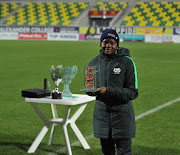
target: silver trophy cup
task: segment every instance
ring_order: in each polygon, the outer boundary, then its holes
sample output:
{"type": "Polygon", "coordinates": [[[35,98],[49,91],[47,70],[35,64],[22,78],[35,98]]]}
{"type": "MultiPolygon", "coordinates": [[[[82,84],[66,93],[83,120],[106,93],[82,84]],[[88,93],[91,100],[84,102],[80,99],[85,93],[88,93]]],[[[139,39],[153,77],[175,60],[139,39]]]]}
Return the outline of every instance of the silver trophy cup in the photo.
{"type": "Polygon", "coordinates": [[[61,99],[62,97],[61,98],[61,93],[58,88],[59,85],[62,80],[64,72],[64,69],[62,65],[57,65],[59,66],[55,67],[52,65],[52,67],[50,69],[51,76],[53,81],[54,82],[56,87],[55,90],[52,91],[52,98],[57,99],[61,99]]]}

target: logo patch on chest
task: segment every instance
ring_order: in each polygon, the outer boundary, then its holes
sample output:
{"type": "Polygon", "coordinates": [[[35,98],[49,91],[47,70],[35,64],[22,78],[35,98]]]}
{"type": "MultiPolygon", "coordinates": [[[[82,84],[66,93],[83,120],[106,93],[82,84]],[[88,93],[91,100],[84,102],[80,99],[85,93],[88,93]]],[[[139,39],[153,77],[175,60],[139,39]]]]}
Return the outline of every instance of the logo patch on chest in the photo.
{"type": "Polygon", "coordinates": [[[121,70],[120,68],[114,68],[113,70],[114,74],[120,74],[121,70]]]}

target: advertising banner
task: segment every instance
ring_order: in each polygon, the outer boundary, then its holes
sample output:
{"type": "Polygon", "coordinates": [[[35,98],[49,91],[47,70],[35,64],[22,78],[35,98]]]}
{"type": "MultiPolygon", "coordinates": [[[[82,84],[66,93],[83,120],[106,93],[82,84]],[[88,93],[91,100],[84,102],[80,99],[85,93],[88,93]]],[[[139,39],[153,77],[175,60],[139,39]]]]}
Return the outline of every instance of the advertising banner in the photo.
{"type": "Polygon", "coordinates": [[[125,41],[144,41],[145,37],[144,35],[119,35],[120,40],[125,41]]]}
{"type": "Polygon", "coordinates": [[[180,28],[174,28],[173,30],[173,34],[176,35],[180,35],[180,28]]]}
{"type": "Polygon", "coordinates": [[[136,28],[136,34],[163,34],[163,28],[136,28]]]}
{"type": "Polygon", "coordinates": [[[173,35],[172,39],[173,41],[173,43],[180,43],[180,35],[173,35]]]}
{"type": "Polygon", "coordinates": [[[47,39],[50,40],[55,40],[53,41],[57,40],[56,41],[60,40],[67,41],[78,41],[79,39],[79,34],[75,34],[77,33],[73,34],[61,33],[48,33],[48,35],[47,39]]]}
{"type": "Polygon", "coordinates": [[[147,28],[136,28],[136,34],[146,34],[145,31],[146,33],[145,29],[147,28]]]}
{"type": "Polygon", "coordinates": [[[173,41],[172,37],[173,39],[172,35],[163,35],[162,38],[162,42],[165,43],[173,43],[173,41]]]}
{"type": "Polygon", "coordinates": [[[108,18],[112,18],[117,15],[119,11],[106,11],[106,17],[108,18]]]}
{"type": "Polygon", "coordinates": [[[54,31],[54,27],[42,26],[0,26],[0,32],[12,32],[27,33],[45,33],[52,32],[54,31]]]}
{"type": "Polygon", "coordinates": [[[88,40],[99,40],[102,33],[105,29],[110,28],[116,30],[117,33],[120,34],[128,34],[133,35],[131,34],[136,34],[136,28],[132,27],[80,27],[79,30],[80,35],[83,34],[85,34],[85,39],[88,40]]]}
{"type": "Polygon", "coordinates": [[[145,42],[151,42],[158,43],[162,43],[162,35],[145,35],[145,42]]]}
{"type": "Polygon", "coordinates": [[[166,35],[173,35],[173,28],[164,28],[163,30],[163,34],[166,35]]]}
{"type": "Polygon", "coordinates": [[[160,43],[172,43],[176,41],[173,41],[177,39],[175,38],[174,40],[173,37],[175,36],[171,35],[145,35],[145,42],[149,42],[160,43]]]}
{"type": "Polygon", "coordinates": [[[47,40],[47,33],[19,33],[18,35],[18,39],[21,40],[47,40]]]}
{"type": "Polygon", "coordinates": [[[54,27],[44,27],[40,26],[38,27],[32,26],[34,27],[30,27],[30,32],[33,33],[49,33],[54,31],[54,27]]]}
{"type": "Polygon", "coordinates": [[[89,11],[89,17],[92,18],[104,18],[104,17],[108,18],[112,18],[117,15],[119,11],[108,11],[104,10],[106,11],[89,11]]]}
{"type": "Polygon", "coordinates": [[[92,18],[103,18],[103,11],[89,11],[89,17],[92,18]]]}
{"type": "Polygon", "coordinates": [[[163,34],[163,28],[146,28],[145,33],[148,34],[163,34]]]}
{"type": "Polygon", "coordinates": [[[54,32],[63,33],[79,33],[79,27],[56,27],[58,26],[54,27],[54,32]]]}
{"type": "Polygon", "coordinates": [[[10,33],[4,32],[0,32],[0,40],[18,40],[18,33],[10,33]]]}

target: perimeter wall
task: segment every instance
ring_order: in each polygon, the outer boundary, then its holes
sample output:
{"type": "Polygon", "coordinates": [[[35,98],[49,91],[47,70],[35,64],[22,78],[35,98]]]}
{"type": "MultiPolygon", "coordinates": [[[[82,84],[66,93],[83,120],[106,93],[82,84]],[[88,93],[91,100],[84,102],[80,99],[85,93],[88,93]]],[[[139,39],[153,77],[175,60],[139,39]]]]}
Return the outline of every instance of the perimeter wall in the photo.
{"type": "MultiPolygon", "coordinates": [[[[106,27],[62,27],[54,26],[56,27],[50,26],[0,26],[0,40],[39,40],[60,41],[74,41],[95,40],[99,41],[101,35],[104,29],[108,28],[106,27]]],[[[158,28],[146,27],[107,27],[110,28],[115,29],[119,35],[120,39],[120,42],[127,41],[136,41],[147,42],[168,43],[180,43],[180,28],[164,28],[162,27],[158,28]]]]}

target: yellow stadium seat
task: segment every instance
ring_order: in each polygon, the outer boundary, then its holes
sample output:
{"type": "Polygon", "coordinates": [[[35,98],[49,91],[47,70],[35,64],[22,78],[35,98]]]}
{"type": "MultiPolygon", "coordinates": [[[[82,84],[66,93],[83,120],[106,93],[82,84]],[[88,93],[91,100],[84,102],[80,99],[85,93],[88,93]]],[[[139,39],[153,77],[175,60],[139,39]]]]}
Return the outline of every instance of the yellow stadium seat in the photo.
{"type": "Polygon", "coordinates": [[[156,21],[157,20],[157,16],[151,16],[149,19],[149,21],[156,21]]]}
{"type": "Polygon", "coordinates": [[[126,16],[124,20],[124,21],[128,21],[132,19],[132,16],[126,16]]]}
{"type": "Polygon", "coordinates": [[[93,11],[97,11],[99,9],[95,8],[90,9],[93,11]]]}
{"type": "Polygon", "coordinates": [[[157,13],[161,13],[163,10],[163,8],[157,8],[155,12],[157,13]]]}
{"type": "Polygon", "coordinates": [[[141,21],[139,24],[139,26],[147,26],[145,25],[149,22],[145,21],[141,21]]]}
{"type": "Polygon", "coordinates": [[[144,4],[144,2],[139,2],[136,4],[140,5],[144,4]]]}
{"type": "Polygon", "coordinates": [[[138,8],[134,8],[130,11],[133,13],[137,12],[139,9],[138,8]]]}
{"type": "Polygon", "coordinates": [[[160,21],[154,21],[152,25],[153,26],[159,26],[160,25],[160,21]]]}
{"type": "Polygon", "coordinates": [[[172,4],[170,4],[166,3],[165,8],[168,9],[172,7],[172,4]]]}
{"type": "Polygon", "coordinates": [[[174,21],[168,21],[165,26],[173,26],[174,21]]]}
{"type": "Polygon", "coordinates": [[[175,21],[178,22],[180,22],[180,17],[178,17],[180,16],[176,17],[175,21]]]}
{"type": "Polygon", "coordinates": [[[9,25],[13,25],[13,24],[15,21],[15,16],[11,16],[6,20],[8,21],[7,24],[9,25]]]}
{"type": "Polygon", "coordinates": [[[179,12],[173,12],[171,16],[174,17],[178,17],[179,16],[179,12]]]}
{"type": "Polygon", "coordinates": [[[144,16],[140,16],[135,20],[138,21],[144,21],[145,16],[144,18],[144,16]]]}
{"type": "Polygon", "coordinates": [[[180,2],[173,2],[174,4],[179,5],[180,5],[180,2]]]}
{"type": "Polygon", "coordinates": [[[144,8],[143,12],[146,13],[150,12],[151,9],[149,8],[144,8]]]}
{"type": "Polygon", "coordinates": [[[134,26],[132,25],[136,22],[133,20],[129,21],[128,21],[126,25],[127,26],[134,26]]]}
{"type": "Polygon", "coordinates": [[[139,7],[142,9],[147,8],[148,4],[143,4],[139,7]]]}
{"type": "Polygon", "coordinates": [[[152,2],[152,1],[148,3],[151,5],[157,4],[155,3],[157,2],[152,2]]]}

